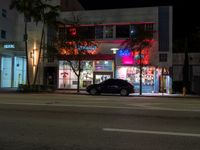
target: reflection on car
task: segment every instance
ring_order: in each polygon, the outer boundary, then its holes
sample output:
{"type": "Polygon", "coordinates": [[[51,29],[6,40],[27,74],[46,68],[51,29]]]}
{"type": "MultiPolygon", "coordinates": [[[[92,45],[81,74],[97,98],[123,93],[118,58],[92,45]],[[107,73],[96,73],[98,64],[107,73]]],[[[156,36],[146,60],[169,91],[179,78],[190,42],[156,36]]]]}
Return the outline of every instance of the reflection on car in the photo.
{"type": "Polygon", "coordinates": [[[121,95],[122,96],[127,96],[131,93],[134,93],[134,86],[127,81],[126,80],[118,79],[110,79],[106,80],[98,84],[93,84],[88,86],[86,90],[89,94],[94,95],[100,94],[103,93],[117,93],[121,95]]]}

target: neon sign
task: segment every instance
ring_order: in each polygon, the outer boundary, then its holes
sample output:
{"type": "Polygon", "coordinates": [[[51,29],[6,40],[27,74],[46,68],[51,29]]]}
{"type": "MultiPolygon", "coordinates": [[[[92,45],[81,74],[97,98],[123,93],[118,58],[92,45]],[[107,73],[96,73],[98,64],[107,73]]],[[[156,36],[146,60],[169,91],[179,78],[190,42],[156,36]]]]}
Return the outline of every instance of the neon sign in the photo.
{"type": "Polygon", "coordinates": [[[96,50],[97,48],[97,46],[84,46],[81,45],[77,46],[77,49],[80,50],[96,50]]]}
{"type": "Polygon", "coordinates": [[[131,56],[131,51],[128,49],[121,49],[117,52],[120,57],[131,56]]]}

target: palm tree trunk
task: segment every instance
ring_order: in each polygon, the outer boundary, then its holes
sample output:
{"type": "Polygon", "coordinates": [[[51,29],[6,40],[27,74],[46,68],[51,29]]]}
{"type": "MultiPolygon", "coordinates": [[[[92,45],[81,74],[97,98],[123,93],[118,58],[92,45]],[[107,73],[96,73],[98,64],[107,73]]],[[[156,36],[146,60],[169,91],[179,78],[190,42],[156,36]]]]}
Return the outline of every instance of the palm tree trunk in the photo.
{"type": "Polygon", "coordinates": [[[29,64],[28,51],[27,41],[28,37],[27,30],[27,20],[26,19],[27,19],[25,15],[25,31],[24,37],[25,45],[26,59],[26,68],[27,82],[28,88],[30,86],[30,82],[29,71],[29,64]]]}
{"type": "Polygon", "coordinates": [[[43,24],[42,31],[41,40],[40,41],[39,54],[37,62],[36,71],[33,84],[35,85],[37,80],[38,72],[39,68],[39,64],[42,52],[42,48],[44,36],[44,28],[45,24],[43,24]]]}

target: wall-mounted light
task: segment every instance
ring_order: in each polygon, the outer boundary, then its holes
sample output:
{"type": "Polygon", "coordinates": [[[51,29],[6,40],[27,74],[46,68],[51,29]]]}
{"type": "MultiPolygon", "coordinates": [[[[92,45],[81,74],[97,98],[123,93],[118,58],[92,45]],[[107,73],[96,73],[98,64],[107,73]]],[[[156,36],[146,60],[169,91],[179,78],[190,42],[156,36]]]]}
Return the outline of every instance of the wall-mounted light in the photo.
{"type": "Polygon", "coordinates": [[[30,53],[30,58],[32,58],[32,63],[35,68],[36,65],[36,53],[37,49],[35,47],[30,53]]]}
{"type": "Polygon", "coordinates": [[[113,54],[117,54],[115,53],[120,49],[118,48],[112,48],[109,50],[113,51],[113,54]]]}

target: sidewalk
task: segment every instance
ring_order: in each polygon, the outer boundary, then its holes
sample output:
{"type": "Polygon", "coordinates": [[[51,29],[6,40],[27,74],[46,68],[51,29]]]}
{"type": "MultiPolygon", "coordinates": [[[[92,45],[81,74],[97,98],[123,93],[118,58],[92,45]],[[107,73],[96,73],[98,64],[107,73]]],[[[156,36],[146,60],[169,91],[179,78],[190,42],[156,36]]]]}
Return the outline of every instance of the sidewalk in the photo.
{"type": "MultiPolygon", "coordinates": [[[[184,96],[181,94],[174,94],[158,93],[142,93],[142,95],[139,95],[139,93],[133,93],[129,95],[131,96],[146,97],[163,97],[178,98],[199,98],[200,101],[200,95],[193,95],[189,94],[184,96]]],[[[88,95],[88,94],[85,90],[81,90],[79,91],[81,92],[77,93],[76,89],[59,90],[59,89],[55,91],[52,93],[65,94],[71,94],[84,95],[88,95]]],[[[0,88],[0,93],[6,93],[4,94],[8,93],[6,94],[13,93],[20,93],[17,90],[17,88],[0,88]]],[[[46,92],[42,92],[39,94],[44,93],[46,92]]],[[[112,94],[106,94],[109,95],[114,95],[112,94]]]]}
{"type": "MultiPolygon", "coordinates": [[[[193,95],[189,94],[184,96],[181,94],[175,94],[159,93],[142,93],[142,95],[139,95],[139,93],[133,93],[129,95],[131,96],[146,97],[164,97],[179,98],[199,98],[200,101],[200,96],[198,95],[193,95]]],[[[55,93],[66,94],[75,94],[82,95],[80,94],[85,95],[85,94],[89,95],[88,94],[85,90],[80,90],[80,91],[78,94],[76,90],[56,90],[55,93]]],[[[116,95],[114,94],[102,94],[105,95],[116,95]]]]}

